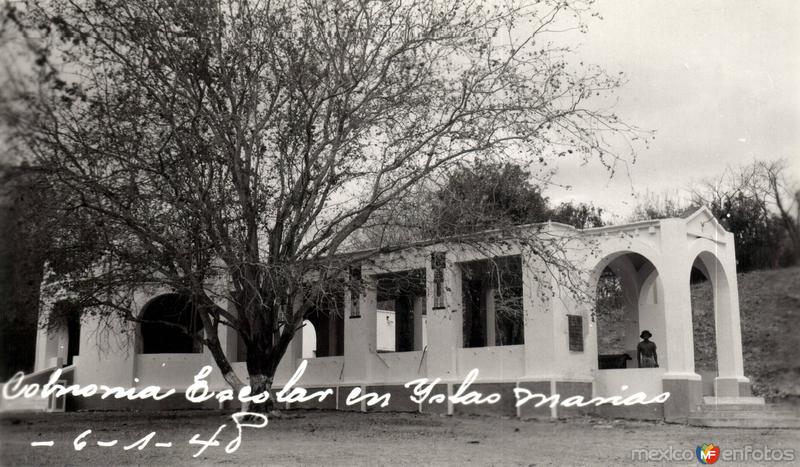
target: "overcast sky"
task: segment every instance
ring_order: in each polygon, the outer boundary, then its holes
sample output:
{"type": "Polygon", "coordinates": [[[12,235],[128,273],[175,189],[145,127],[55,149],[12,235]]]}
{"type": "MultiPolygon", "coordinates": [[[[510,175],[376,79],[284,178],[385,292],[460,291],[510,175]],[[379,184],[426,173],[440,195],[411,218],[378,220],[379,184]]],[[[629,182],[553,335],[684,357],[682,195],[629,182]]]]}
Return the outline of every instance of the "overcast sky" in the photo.
{"type": "Polygon", "coordinates": [[[620,92],[616,112],[628,122],[656,132],[656,138],[647,150],[638,151],[638,161],[630,167],[630,177],[621,174],[611,179],[599,165],[580,166],[576,163],[562,164],[556,180],[575,187],[569,191],[552,188],[548,191],[554,201],[570,199],[593,202],[626,216],[637,202],[631,192],[672,192],[685,187],[693,180],[714,176],[729,166],[745,164],[756,158],[788,158],[795,178],[800,179],[800,2],[792,0],[778,1],[710,1],[600,0],[595,7],[604,20],[591,22],[588,34],[581,36],[580,53],[588,61],[602,66],[611,72],[625,71],[629,81],[620,92]]]}
{"type": "Polygon", "coordinates": [[[794,177],[800,182],[800,0],[748,0],[598,0],[595,9],[603,16],[603,20],[591,20],[588,34],[563,35],[571,46],[577,39],[581,60],[603,66],[611,75],[623,71],[629,81],[617,94],[619,100],[613,110],[627,122],[657,133],[649,148],[637,151],[637,162],[629,167],[630,177],[623,170],[613,178],[598,164],[581,165],[576,161],[561,160],[555,182],[573,186],[571,190],[552,187],[546,191],[554,202],[569,200],[588,201],[607,209],[624,219],[637,203],[637,198],[648,191],[657,194],[685,189],[692,181],[719,175],[727,167],[745,164],[756,158],[768,159],[785,158],[790,160],[794,177]]]}

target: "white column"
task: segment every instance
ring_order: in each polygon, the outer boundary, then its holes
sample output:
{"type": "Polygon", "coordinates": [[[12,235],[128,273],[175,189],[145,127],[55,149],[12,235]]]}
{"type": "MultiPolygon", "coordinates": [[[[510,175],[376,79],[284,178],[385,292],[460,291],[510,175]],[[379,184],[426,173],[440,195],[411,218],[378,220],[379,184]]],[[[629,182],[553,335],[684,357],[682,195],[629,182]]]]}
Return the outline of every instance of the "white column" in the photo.
{"type": "Polygon", "coordinates": [[[557,332],[556,323],[551,297],[555,285],[554,280],[545,270],[539,259],[529,255],[523,255],[522,272],[523,290],[525,373],[529,377],[553,377],[556,373],[558,351],[555,344],[555,337],[557,332]]]}
{"type": "Polygon", "coordinates": [[[363,382],[368,380],[370,376],[370,365],[376,350],[376,333],[377,291],[373,277],[367,275],[365,270],[363,280],[365,284],[359,297],[358,302],[360,317],[354,317],[351,312],[352,306],[350,291],[345,292],[344,355],[344,380],[350,382],[363,382]]]}
{"type": "MultiPolygon", "coordinates": [[[[663,288],[663,297],[657,297],[663,304],[665,330],[664,341],[667,371],[665,378],[687,377],[691,379],[698,379],[699,375],[695,374],[694,361],[693,328],[689,277],[691,269],[691,259],[689,259],[686,226],[682,219],[661,220],[661,255],[658,272],[663,288]]],[[[663,346],[659,346],[659,356],[661,358],[663,346]]]]}
{"type": "Polygon", "coordinates": [[[66,326],[60,327],[53,327],[52,323],[48,323],[49,316],[53,309],[59,298],[65,298],[60,296],[56,298],[43,297],[40,306],[39,315],[37,321],[37,337],[34,367],[34,371],[38,371],[49,368],[59,367],[66,363],[67,357],[67,333],[66,326]]]}
{"type": "Polygon", "coordinates": [[[453,379],[457,378],[457,350],[462,347],[462,298],[461,271],[459,265],[453,262],[452,254],[447,254],[443,288],[445,307],[435,307],[434,292],[434,273],[429,260],[426,269],[426,279],[427,299],[428,329],[427,373],[431,378],[453,379]]]}
{"type": "Polygon", "coordinates": [[[723,257],[717,258],[722,264],[722,268],[711,268],[710,277],[714,290],[714,308],[716,341],[718,364],[718,376],[715,380],[715,395],[719,397],[733,397],[750,394],[741,394],[740,383],[749,383],[749,379],[744,376],[739,303],[735,258],[733,251],[734,239],[732,234],[728,233],[726,237],[726,253],[723,257]]]}
{"type": "Polygon", "coordinates": [[[37,330],[36,346],[35,351],[35,360],[34,371],[39,371],[47,368],[47,360],[48,334],[45,329],[39,327],[37,330]]]}

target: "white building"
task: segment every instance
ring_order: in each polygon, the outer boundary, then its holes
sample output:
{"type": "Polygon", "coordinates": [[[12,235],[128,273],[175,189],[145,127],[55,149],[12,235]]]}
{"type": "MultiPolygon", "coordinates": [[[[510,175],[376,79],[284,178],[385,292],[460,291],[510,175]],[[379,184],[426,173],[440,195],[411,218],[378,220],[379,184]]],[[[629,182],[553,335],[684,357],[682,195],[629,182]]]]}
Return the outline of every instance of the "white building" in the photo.
{"type": "MultiPolygon", "coordinates": [[[[448,243],[410,247],[378,258],[374,266],[362,268],[362,277],[376,284],[401,277],[417,284],[404,292],[382,292],[380,286],[369,288],[355,303],[345,296],[343,314],[322,314],[309,318],[310,325],[290,346],[278,370],[275,385],[282,386],[305,356],[309,364],[301,383],[305,387],[333,387],[338,394],[320,405],[328,408],[351,409],[341,402],[353,386],[393,393],[390,410],[430,411],[443,413],[488,412],[524,416],[562,416],[589,411],[649,418],[684,419],[703,405],[703,395],[737,399],[751,395],[749,381],[743,373],[743,363],[733,234],[724,230],[708,210],[703,207],[688,217],[582,230],[559,224],[524,227],[567,240],[566,255],[590,284],[595,285],[604,271],[613,271],[621,281],[626,299],[623,336],[625,352],[633,358],[628,366],[635,366],[640,331],[649,329],[658,348],[659,368],[599,369],[597,328],[592,300],[580,300],[549,272],[547,266],[517,242],[492,242],[490,233],[480,246],[448,243]],[[717,360],[717,374],[705,374],[706,384],[695,370],[692,314],[689,277],[695,267],[713,283],[717,360]],[[449,392],[475,367],[481,371],[475,390],[501,393],[503,400],[494,406],[417,405],[410,401],[404,383],[422,377],[441,378],[449,392]],[[536,393],[593,396],[625,395],[640,391],[653,396],[667,391],[672,395],[665,404],[594,409],[514,407],[513,388],[520,386],[536,393]],[[517,266],[519,282],[515,287],[522,309],[517,318],[497,312],[497,285],[484,274],[486,264],[500,261],[517,266]]],[[[75,383],[139,387],[149,385],[185,389],[202,365],[215,365],[209,352],[175,338],[148,343],[148,330],[133,324],[121,324],[128,332],[98,340],[96,321],[84,320],[79,331],[64,328],[49,335],[40,330],[37,345],[36,371],[43,375],[72,360],[67,369],[75,383]],[[80,336],[80,346],[70,345],[69,336],[80,336]]],[[[224,348],[242,380],[247,380],[243,354],[233,330],[220,337],[224,348]]],[[[135,305],[139,313],[170,305],[170,297],[139,294],[135,305]]],[[[82,407],[105,407],[122,402],[83,400],[74,402],[82,407]]],[[[210,380],[220,389],[227,387],[217,371],[210,380]]],[[[164,400],[170,407],[187,406],[178,397],[164,400]]]]}

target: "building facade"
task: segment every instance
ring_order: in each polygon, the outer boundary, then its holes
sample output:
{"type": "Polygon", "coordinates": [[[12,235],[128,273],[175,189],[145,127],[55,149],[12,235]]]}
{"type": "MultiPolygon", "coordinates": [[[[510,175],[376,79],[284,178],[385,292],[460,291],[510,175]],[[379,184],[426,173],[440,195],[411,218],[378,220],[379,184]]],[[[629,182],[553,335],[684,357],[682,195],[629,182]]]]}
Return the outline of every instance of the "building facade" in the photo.
{"type": "MultiPolygon", "coordinates": [[[[707,208],[702,208],[687,217],[581,230],[556,223],[526,227],[538,238],[549,238],[580,279],[571,283],[523,241],[494,241],[490,232],[477,243],[450,242],[405,248],[379,257],[361,270],[361,277],[371,285],[353,297],[345,291],[341,313],[319,310],[292,342],[276,374],[275,387],[282,386],[305,358],[308,366],[299,385],[308,388],[334,388],[334,396],[315,406],[332,409],[373,410],[363,405],[346,406],[344,399],[353,387],[393,394],[388,410],[453,413],[477,412],[526,417],[562,417],[589,412],[609,415],[672,420],[683,420],[709,399],[734,400],[751,397],[749,379],[744,375],[733,234],[724,230],[707,208]],[[715,371],[696,372],[690,282],[693,269],[709,279],[714,292],[714,328],[717,362],[715,371]],[[513,391],[517,386],[546,395],[595,397],[644,393],[651,397],[669,391],[670,397],[666,403],[625,407],[604,406],[579,408],[516,406],[513,391]],[[480,371],[473,390],[501,393],[501,402],[491,405],[415,404],[405,383],[420,378],[441,378],[437,391],[451,394],[473,368],[480,371]],[[599,351],[597,310],[591,296],[602,276],[614,274],[623,297],[615,338],[620,351],[606,356],[599,351]],[[658,368],[637,368],[636,349],[642,330],[649,330],[658,349],[658,368]],[[589,296],[576,293],[579,284],[588,284],[589,296]]],[[[138,387],[153,385],[185,391],[203,365],[215,365],[208,351],[158,330],[121,322],[122,333],[100,333],[98,322],[86,317],[75,330],[75,324],[37,335],[36,368],[38,375],[63,366],[72,383],[138,387]]],[[[139,293],[133,304],[140,314],[181,307],[173,293],[139,293]]],[[[242,381],[247,379],[242,347],[234,331],[223,328],[221,342],[242,381]]],[[[124,404],[120,401],[74,401],[80,407],[105,407],[124,404]]],[[[209,379],[212,389],[225,389],[226,384],[216,369],[209,379]]],[[[167,398],[166,407],[185,407],[177,398],[167,398]]]]}

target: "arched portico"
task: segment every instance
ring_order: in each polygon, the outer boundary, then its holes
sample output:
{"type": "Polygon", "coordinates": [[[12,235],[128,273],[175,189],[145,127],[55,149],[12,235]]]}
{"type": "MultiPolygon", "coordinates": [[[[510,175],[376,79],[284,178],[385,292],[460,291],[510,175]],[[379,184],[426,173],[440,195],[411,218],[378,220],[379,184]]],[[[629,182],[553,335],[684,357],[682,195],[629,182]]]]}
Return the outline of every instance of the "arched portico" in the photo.
{"type": "Polygon", "coordinates": [[[740,322],[736,284],[735,271],[731,273],[713,250],[703,249],[697,252],[692,263],[693,267],[698,270],[710,281],[713,294],[713,309],[714,329],[717,364],[717,376],[714,382],[714,395],[718,397],[735,397],[740,395],[740,383],[749,383],[748,379],[744,377],[740,322]]]}
{"type": "Polygon", "coordinates": [[[202,323],[191,301],[187,296],[177,293],[166,293],[151,299],[142,309],[140,314],[139,339],[137,346],[139,353],[148,354],[194,353],[202,353],[203,347],[199,339],[202,328],[202,323]]]}
{"type": "MultiPolygon", "coordinates": [[[[724,230],[705,207],[685,218],[660,220],[656,223],[641,223],[623,227],[602,228],[592,231],[591,241],[603,259],[595,265],[588,264],[592,282],[611,264],[627,291],[627,318],[624,323],[627,336],[650,327],[658,330],[652,339],[658,344],[659,373],[647,376],[648,380],[659,379],[659,386],[651,388],[669,392],[673,395],[663,411],[666,419],[682,419],[703,404],[701,377],[696,373],[695,364],[690,278],[693,266],[708,276],[714,285],[715,330],[718,353],[719,374],[714,378],[714,394],[719,397],[737,398],[750,395],[749,380],[743,376],[735,255],[732,235],[724,230]],[[652,266],[633,266],[617,258],[630,257],[631,253],[637,253],[645,257],[652,266]],[[656,316],[659,320],[646,323],[642,318],[636,323],[631,312],[635,307],[637,316],[656,316]]],[[[628,370],[606,371],[598,370],[595,379],[595,391],[618,392],[621,385],[642,385],[644,378],[630,374],[628,370]]],[[[626,342],[624,351],[634,359],[636,351],[631,342],[626,342]]]]}
{"type": "Polygon", "coordinates": [[[667,367],[667,343],[664,337],[666,325],[663,303],[663,290],[657,269],[651,260],[638,253],[626,251],[612,253],[602,260],[594,269],[592,276],[596,292],[596,302],[595,311],[597,326],[598,348],[598,369],[603,370],[612,369],[637,368],[637,346],[640,341],[640,333],[644,330],[650,331],[658,347],[659,366],[667,367]]]}
{"type": "MultiPolygon", "coordinates": [[[[343,354],[343,347],[344,343],[342,337],[344,322],[341,315],[341,311],[338,311],[335,306],[322,307],[317,307],[307,316],[305,321],[307,324],[303,332],[303,334],[313,332],[314,337],[313,339],[314,347],[313,358],[335,356],[343,354]]],[[[302,352],[304,356],[307,354],[305,348],[302,352]]],[[[312,343],[309,337],[308,344],[312,343]]],[[[306,342],[305,336],[302,341],[306,342]]]]}

